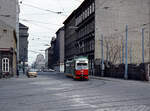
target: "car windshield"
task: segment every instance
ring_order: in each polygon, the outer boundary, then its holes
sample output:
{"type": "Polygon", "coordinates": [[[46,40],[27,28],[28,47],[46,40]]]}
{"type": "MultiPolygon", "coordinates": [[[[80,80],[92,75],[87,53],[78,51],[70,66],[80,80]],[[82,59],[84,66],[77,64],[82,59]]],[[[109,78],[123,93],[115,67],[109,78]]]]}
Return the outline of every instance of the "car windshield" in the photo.
{"type": "Polygon", "coordinates": [[[37,72],[37,69],[31,69],[28,71],[33,72],[37,72]]]}

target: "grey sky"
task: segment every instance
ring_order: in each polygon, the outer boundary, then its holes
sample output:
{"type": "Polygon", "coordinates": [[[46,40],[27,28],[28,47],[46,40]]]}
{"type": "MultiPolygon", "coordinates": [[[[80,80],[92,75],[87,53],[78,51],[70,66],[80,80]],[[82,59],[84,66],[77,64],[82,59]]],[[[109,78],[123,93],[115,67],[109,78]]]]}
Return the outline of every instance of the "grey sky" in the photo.
{"type": "Polygon", "coordinates": [[[28,26],[29,28],[29,60],[28,60],[30,65],[34,60],[35,62],[36,55],[39,54],[35,52],[41,52],[39,53],[45,54],[45,52],[40,50],[44,50],[49,46],[45,46],[45,44],[49,44],[51,39],[51,37],[55,36],[55,32],[62,26],[63,26],[63,22],[71,13],[74,10],[81,4],[83,0],[19,0],[22,1],[22,4],[20,4],[20,22],[28,26]],[[57,14],[49,11],[59,12],[64,12],[61,14],[57,14]],[[48,10],[48,11],[44,11],[44,10],[48,10]]]}

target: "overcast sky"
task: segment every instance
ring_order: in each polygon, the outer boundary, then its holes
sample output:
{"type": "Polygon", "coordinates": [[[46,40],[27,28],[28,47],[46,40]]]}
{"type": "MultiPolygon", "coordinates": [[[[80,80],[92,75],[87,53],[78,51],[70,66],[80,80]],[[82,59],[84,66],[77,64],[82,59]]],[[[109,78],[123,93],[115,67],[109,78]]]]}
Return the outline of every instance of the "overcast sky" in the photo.
{"type": "Polygon", "coordinates": [[[44,45],[51,43],[50,42],[52,37],[55,36],[56,31],[62,26],[64,21],[71,13],[74,10],[81,4],[83,0],[19,0],[23,2],[20,5],[20,22],[24,24],[29,27],[29,45],[28,50],[29,48],[28,60],[30,65],[36,59],[36,55],[39,53],[45,54],[44,50],[49,47],[44,45]],[[62,14],[54,13],[56,12],[63,12],[62,14]]]}

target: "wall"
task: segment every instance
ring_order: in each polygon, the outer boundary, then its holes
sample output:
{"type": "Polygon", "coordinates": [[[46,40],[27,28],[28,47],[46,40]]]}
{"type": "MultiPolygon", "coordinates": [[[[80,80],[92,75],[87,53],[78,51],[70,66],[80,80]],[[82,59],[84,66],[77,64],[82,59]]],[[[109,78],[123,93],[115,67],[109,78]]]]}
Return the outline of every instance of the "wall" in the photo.
{"type": "Polygon", "coordinates": [[[14,40],[13,42],[14,38],[14,32],[13,28],[12,28],[4,23],[5,22],[0,21],[0,48],[11,48],[12,47],[13,49],[14,45],[14,40]]]}
{"type": "Polygon", "coordinates": [[[63,27],[60,31],[59,35],[57,36],[60,36],[59,43],[60,44],[59,49],[60,49],[59,52],[60,56],[59,60],[60,58],[60,63],[64,63],[64,29],[63,27]]]}
{"type": "Polygon", "coordinates": [[[4,20],[5,22],[11,26],[16,29],[16,25],[17,15],[17,9],[16,11],[17,7],[17,4],[18,0],[1,0],[0,3],[0,20],[4,20]],[[7,16],[1,16],[4,15],[10,15],[6,17],[7,16]]]}
{"type": "Polygon", "coordinates": [[[150,33],[150,24],[149,26],[150,20],[150,1],[148,0],[114,0],[95,0],[96,4],[95,21],[95,59],[97,59],[101,58],[101,40],[102,40],[101,36],[103,33],[104,39],[104,57],[105,61],[106,59],[116,64],[122,63],[123,58],[125,58],[125,56],[123,56],[125,52],[123,43],[125,44],[126,30],[125,32],[126,26],[127,24],[128,26],[128,63],[141,63],[142,61],[142,41],[141,37],[142,33],[141,32],[142,28],[145,28],[144,36],[145,58],[145,62],[149,62],[150,55],[149,53],[150,33]],[[106,55],[110,55],[109,57],[106,55]]]}
{"type": "Polygon", "coordinates": [[[19,26],[19,60],[22,61],[23,61],[24,58],[24,62],[28,62],[28,35],[29,37],[28,31],[28,27],[20,23],[19,26]]]}
{"type": "MultiPolygon", "coordinates": [[[[15,29],[17,38],[17,41],[19,41],[19,15],[20,11],[19,7],[18,0],[0,0],[0,20],[3,20],[4,21],[15,29]]],[[[17,42],[17,51],[18,49],[17,55],[19,61],[19,42],[17,42]]]]}

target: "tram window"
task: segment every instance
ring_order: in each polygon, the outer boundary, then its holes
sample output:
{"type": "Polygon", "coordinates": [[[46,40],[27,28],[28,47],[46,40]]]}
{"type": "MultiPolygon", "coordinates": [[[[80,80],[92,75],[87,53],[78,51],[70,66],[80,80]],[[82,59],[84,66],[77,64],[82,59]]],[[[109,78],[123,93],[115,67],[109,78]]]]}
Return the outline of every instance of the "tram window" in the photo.
{"type": "Polygon", "coordinates": [[[84,69],[88,69],[88,64],[86,63],[77,63],[77,65],[76,69],[79,70],[84,69]]]}
{"type": "Polygon", "coordinates": [[[87,66],[87,63],[78,63],[77,66],[87,66]]]}

